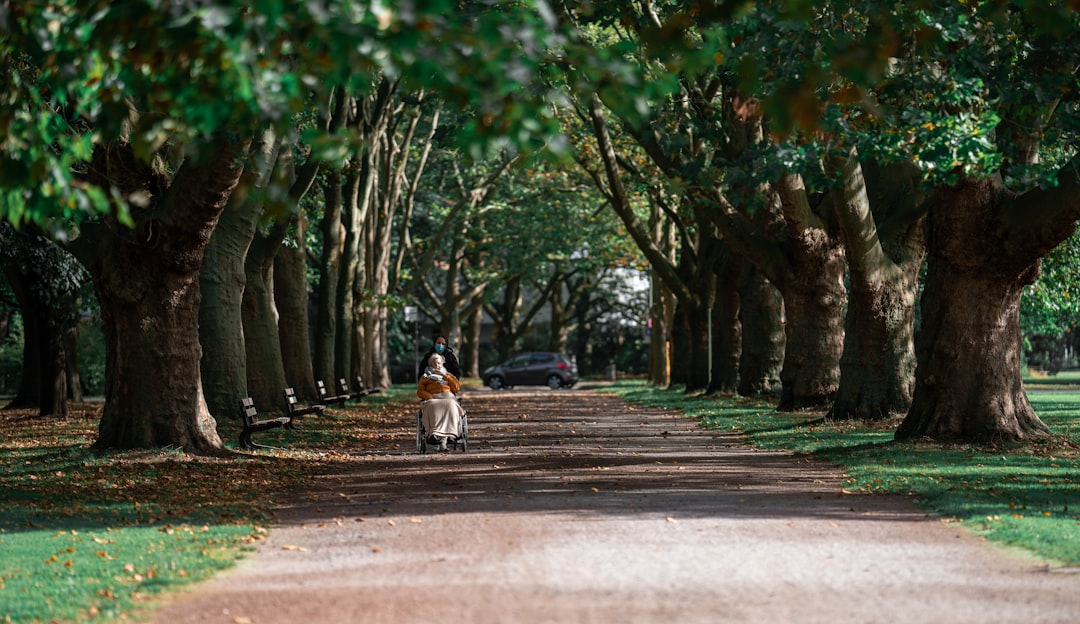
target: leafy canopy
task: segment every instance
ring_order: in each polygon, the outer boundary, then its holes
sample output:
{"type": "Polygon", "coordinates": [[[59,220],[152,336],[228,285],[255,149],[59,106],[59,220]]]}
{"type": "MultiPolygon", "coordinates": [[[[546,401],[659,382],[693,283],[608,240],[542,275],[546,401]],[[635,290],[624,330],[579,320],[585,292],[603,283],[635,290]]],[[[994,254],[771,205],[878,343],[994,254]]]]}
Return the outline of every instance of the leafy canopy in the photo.
{"type": "Polygon", "coordinates": [[[507,137],[520,143],[542,143],[557,127],[542,114],[549,94],[535,88],[534,79],[546,50],[555,44],[550,13],[535,3],[437,0],[414,4],[334,0],[306,3],[285,3],[275,0],[236,3],[223,0],[134,0],[118,3],[101,0],[3,0],[0,10],[0,118],[0,217],[16,224],[31,221],[47,226],[53,219],[77,219],[100,212],[118,211],[120,217],[140,198],[90,184],[85,176],[92,151],[122,138],[145,160],[163,148],[182,154],[194,150],[202,138],[217,132],[249,133],[258,123],[285,123],[305,107],[325,101],[334,86],[367,89],[376,73],[409,82],[409,88],[435,88],[447,101],[474,105],[479,114],[462,130],[479,147],[507,137]]]}

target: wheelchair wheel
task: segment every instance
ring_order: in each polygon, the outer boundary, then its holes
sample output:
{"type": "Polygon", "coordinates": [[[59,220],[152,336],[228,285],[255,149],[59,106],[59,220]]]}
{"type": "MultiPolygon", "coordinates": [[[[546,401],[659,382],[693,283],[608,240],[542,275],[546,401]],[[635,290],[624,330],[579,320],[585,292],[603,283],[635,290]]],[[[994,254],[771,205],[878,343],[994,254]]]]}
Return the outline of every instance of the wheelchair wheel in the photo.
{"type": "Polygon", "coordinates": [[[421,454],[425,454],[427,450],[427,442],[422,420],[422,413],[418,412],[417,419],[417,432],[416,437],[417,451],[421,454]]]}

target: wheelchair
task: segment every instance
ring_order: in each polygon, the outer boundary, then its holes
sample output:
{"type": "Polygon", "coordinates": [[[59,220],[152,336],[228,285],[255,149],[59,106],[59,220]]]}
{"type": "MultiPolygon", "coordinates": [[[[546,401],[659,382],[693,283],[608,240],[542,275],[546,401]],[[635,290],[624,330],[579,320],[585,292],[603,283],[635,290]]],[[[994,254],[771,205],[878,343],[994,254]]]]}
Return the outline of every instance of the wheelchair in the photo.
{"type": "MultiPolygon", "coordinates": [[[[468,442],[468,414],[463,409],[458,435],[455,437],[447,439],[447,448],[460,449],[463,453],[467,452],[468,442]]],[[[429,445],[437,446],[437,443],[429,439],[423,423],[423,414],[421,409],[418,409],[416,417],[417,423],[417,430],[416,439],[417,451],[421,454],[427,454],[429,445]]]]}

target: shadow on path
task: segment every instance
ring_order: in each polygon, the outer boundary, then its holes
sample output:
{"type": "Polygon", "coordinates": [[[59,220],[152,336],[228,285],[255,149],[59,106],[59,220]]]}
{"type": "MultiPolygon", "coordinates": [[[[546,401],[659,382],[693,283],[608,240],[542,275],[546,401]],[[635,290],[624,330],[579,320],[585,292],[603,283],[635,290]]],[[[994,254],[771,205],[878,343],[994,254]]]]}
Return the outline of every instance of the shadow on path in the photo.
{"type": "Polygon", "coordinates": [[[635,407],[609,396],[584,390],[476,391],[463,397],[470,423],[469,452],[420,455],[407,431],[384,453],[355,457],[345,470],[321,476],[278,513],[277,526],[248,563],[180,596],[153,616],[160,624],[336,622],[402,623],[438,621],[480,623],[703,623],[730,622],[871,623],[915,622],[986,623],[1074,622],[1080,610],[1080,578],[1039,573],[1044,568],[992,548],[954,526],[929,518],[903,497],[846,494],[842,475],[834,466],[789,455],[748,449],[732,433],[704,430],[692,419],[664,410],[635,407]]]}

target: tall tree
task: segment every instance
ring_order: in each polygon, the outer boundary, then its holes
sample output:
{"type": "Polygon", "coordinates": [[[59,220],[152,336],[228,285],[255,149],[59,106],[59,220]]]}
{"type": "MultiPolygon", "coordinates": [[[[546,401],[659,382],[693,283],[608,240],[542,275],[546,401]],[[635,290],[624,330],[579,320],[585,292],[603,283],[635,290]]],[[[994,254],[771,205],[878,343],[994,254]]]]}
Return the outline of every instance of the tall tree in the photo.
{"type": "MultiPolygon", "coordinates": [[[[0,146],[0,215],[11,222],[36,221],[57,234],[72,221],[86,220],[72,246],[92,274],[102,308],[108,344],[106,401],[97,446],[130,448],[174,444],[193,451],[213,452],[220,447],[199,381],[198,274],[207,240],[238,180],[252,129],[267,123],[282,125],[315,94],[317,102],[336,84],[352,85],[357,67],[443,88],[448,98],[481,104],[483,114],[466,130],[472,143],[483,145],[497,132],[516,128],[518,139],[534,140],[555,125],[543,122],[543,107],[514,106],[544,95],[518,87],[535,74],[551,24],[528,4],[496,12],[456,10],[453,2],[436,2],[420,10],[400,11],[380,5],[359,9],[351,2],[333,1],[286,12],[264,7],[242,8],[220,1],[165,6],[142,0],[106,6],[65,0],[2,4],[6,35],[0,42],[0,124],[14,140],[0,146]],[[503,23],[514,23],[535,35],[536,46],[525,48],[503,23]],[[497,128],[491,119],[507,110],[497,128]]],[[[313,150],[324,155],[333,148],[331,139],[313,150]]]]}
{"type": "Polygon", "coordinates": [[[913,45],[902,73],[877,88],[887,96],[894,88],[905,88],[910,96],[898,99],[887,120],[904,153],[914,153],[932,187],[929,210],[927,275],[922,300],[922,326],[915,340],[918,364],[912,405],[896,436],[901,439],[918,438],[985,443],[1032,440],[1049,432],[1029,404],[1021,380],[1020,304],[1023,290],[1037,278],[1042,257],[1074,232],[1080,213],[1080,167],[1075,148],[1080,122],[1080,89],[1075,68],[1080,67],[1080,48],[1075,42],[1078,8],[1057,4],[980,2],[936,7],[931,20],[920,11],[883,16],[881,20],[907,18],[899,23],[920,45],[913,45]]]}
{"type": "MultiPolygon", "coordinates": [[[[247,179],[244,192],[232,194],[207,247],[199,277],[201,296],[199,311],[199,338],[203,348],[201,367],[204,394],[210,413],[224,418],[235,413],[239,399],[249,395],[247,385],[247,364],[241,307],[246,285],[244,261],[256,232],[265,197],[260,191],[267,189],[282,144],[273,129],[265,129],[255,139],[244,175],[247,179]]],[[[271,406],[263,403],[258,405],[265,410],[271,406]]]]}
{"type": "Polygon", "coordinates": [[[40,416],[65,416],[68,412],[68,385],[78,383],[77,376],[71,377],[72,370],[77,371],[77,354],[69,344],[68,335],[74,331],[78,320],[77,302],[86,273],[72,257],[34,227],[17,231],[8,224],[0,222],[0,266],[19,305],[24,327],[23,369],[19,391],[7,408],[37,408],[40,416]]]}

